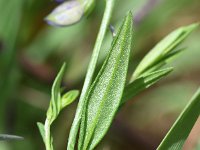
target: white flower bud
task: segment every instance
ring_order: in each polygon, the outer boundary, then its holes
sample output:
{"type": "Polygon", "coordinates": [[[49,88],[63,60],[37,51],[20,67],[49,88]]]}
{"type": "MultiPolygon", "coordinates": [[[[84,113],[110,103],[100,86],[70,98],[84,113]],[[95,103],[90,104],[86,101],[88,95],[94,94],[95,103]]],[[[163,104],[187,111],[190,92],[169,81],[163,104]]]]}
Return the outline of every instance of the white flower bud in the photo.
{"type": "Polygon", "coordinates": [[[49,24],[55,26],[66,26],[71,25],[78,22],[82,17],[84,13],[84,7],[81,2],[80,2],[76,0],[71,0],[73,1],[68,1],[63,3],[53,10],[45,19],[48,23],[49,24]]]}

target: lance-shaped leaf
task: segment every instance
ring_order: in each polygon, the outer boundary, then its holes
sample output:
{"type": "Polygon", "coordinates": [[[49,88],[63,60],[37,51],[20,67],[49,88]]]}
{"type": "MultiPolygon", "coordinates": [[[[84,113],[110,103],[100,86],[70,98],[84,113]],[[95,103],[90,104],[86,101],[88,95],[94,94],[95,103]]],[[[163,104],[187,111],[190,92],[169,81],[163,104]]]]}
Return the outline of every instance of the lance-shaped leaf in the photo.
{"type": "Polygon", "coordinates": [[[45,130],[44,126],[41,122],[37,122],[37,125],[41,135],[44,143],[45,143],[45,130]]]}
{"type": "Polygon", "coordinates": [[[66,93],[61,97],[61,82],[64,75],[65,71],[66,64],[64,63],[59,72],[53,84],[51,94],[51,99],[49,107],[47,111],[47,117],[51,123],[55,120],[58,115],[63,108],[70,104],[78,97],[79,91],[75,90],[72,90],[66,93]]]}
{"type": "Polygon", "coordinates": [[[173,54],[179,44],[200,24],[196,24],[198,23],[187,26],[181,27],[171,33],[160,42],[145,56],[136,69],[132,77],[131,81],[132,81],[138,77],[152,67],[153,67],[159,63],[160,63],[166,59],[171,54],[173,54]]]}
{"type": "Polygon", "coordinates": [[[126,86],[124,91],[121,103],[121,105],[125,103],[125,102],[133,97],[140,92],[146,89],[157,82],[164,77],[170,73],[173,69],[174,68],[164,68],[166,69],[157,70],[159,71],[152,72],[146,75],[144,75],[138,78],[131,83],[126,86]]]}
{"type": "Polygon", "coordinates": [[[127,73],[130,51],[131,47],[132,35],[132,15],[130,12],[125,19],[117,34],[117,35],[113,42],[109,53],[103,65],[91,87],[88,94],[86,98],[86,102],[82,118],[79,140],[78,142],[80,150],[93,149],[99,143],[106,133],[109,128],[116,113],[119,107],[123,92],[127,73]]]}
{"type": "Polygon", "coordinates": [[[77,90],[73,90],[66,93],[62,96],[61,95],[62,90],[61,87],[61,82],[65,72],[65,68],[66,64],[64,63],[55,79],[55,80],[52,87],[51,95],[51,99],[48,110],[46,116],[47,116],[44,126],[42,123],[38,122],[37,125],[39,129],[41,135],[47,149],[48,149],[47,147],[51,148],[49,149],[53,149],[53,138],[51,135],[50,131],[51,125],[53,122],[57,117],[62,109],[73,102],[77,97],[79,93],[77,90]]]}
{"type": "Polygon", "coordinates": [[[180,115],[167,134],[157,149],[160,150],[182,150],[183,145],[189,134],[194,125],[200,114],[200,88],[199,88],[196,93],[185,108],[180,115]]]}
{"type": "Polygon", "coordinates": [[[47,112],[47,117],[50,121],[52,123],[56,118],[60,111],[61,105],[61,87],[60,89],[62,79],[65,72],[65,70],[66,64],[64,63],[55,79],[52,87],[51,94],[51,99],[48,111],[47,112]]]}
{"type": "MultiPolygon", "coordinates": [[[[155,64],[147,69],[148,70],[144,70],[146,71],[144,72],[138,77],[143,76],[147,75],[151,73],[159,70],[169,63],[169,60],[173,60],[171,59],[174,58],[179,54],[185,50],[187,48],[181,48],[179,49],[174,51],[169,53],[170,54],[168,54],[155,64]]],[[[172,59],[175,60],[177,59],[172,59]]]]}

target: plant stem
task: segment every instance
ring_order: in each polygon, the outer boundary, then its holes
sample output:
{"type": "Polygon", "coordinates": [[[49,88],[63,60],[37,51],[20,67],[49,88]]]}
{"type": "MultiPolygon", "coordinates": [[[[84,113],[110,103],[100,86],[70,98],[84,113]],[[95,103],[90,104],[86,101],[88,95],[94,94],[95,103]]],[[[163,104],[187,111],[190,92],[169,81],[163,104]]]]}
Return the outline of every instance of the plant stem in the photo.
{"type": "Polygon", "coordinates": [[[45,124],[45,144],[46,150],[53,150],[53,147],[51,141],[50,125],[49,119],[46,119],[45,124]]]}
{"type": "Polygon", "coordinates": [[[80,124],[80,122],[85,101],[84,102],[87,93],[92,82],[93,77],[97,62],[101,47],[106,31],[109,24],[115,1],[116,0],[106,0],[106,7],[104,13],[104,14],[100,28],[96,41],[93,52],[88,68],[85,79],[83,87],[79,101],[78,107],[77,108],[75,117],[71,128],[70,133],[67,150],[73,150],[74,148],[77,135],[80,124]]]}

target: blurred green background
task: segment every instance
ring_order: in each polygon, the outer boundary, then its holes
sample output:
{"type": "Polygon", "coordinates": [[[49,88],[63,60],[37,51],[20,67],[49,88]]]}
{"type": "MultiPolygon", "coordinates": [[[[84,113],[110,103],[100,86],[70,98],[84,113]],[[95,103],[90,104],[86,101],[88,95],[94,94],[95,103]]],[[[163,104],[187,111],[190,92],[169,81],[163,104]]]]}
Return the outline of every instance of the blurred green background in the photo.
{"type": "MultiPolygon", "coordinates": [[[[88,17],[84,17],[78,24],[69,27],[61,28],[51,27],[44,22],[44,17],[50,13],[58,4],[52,0],[0,0],[0,133],[13,134],[22,136],[26,139],[22,141],[9,141],[11,142],[0,141],[0,150],[43,150],[44,146],[36,125],[38,121],[43,122],[45,119],[45,114],[50,98],[51,85],[56,74],[64,61],[67,63],[67,70],[63,84],[66,90],[73,89],[77,89],[81,90],[87,67],[98,31],[102,17],[104,8],[104,1],[97,0],[97,4],[92,13],[88,17]]],[[[200,84],[200,29],[198,29],[186,40],[182,46],[186,46],[187,50],[180,54],[170,65],[175,67],[174,71],[166,78],[154,86],[143,92],[128,102],[121,110],[116,117],[107,135],[97,149],[110,150],[151,150],[155,149],[190,98],[200,84]]],[[[129,77],[142,58],[152,47],[166,35],[178,27],[200,21],[200,0],[135,0],[116,0],[116,4],[111,23],[117,28],[123,17],[127,11],[132,10],[135,24],[133,46],[129,68],[129,77]]],[[[77,101],[61,113],[52,130],[54,136],[55,150],[66,150],[67,139],[70,128],[75,112],[77,101]]],[[[200,121],[199,119],[184,147],[185,150],[200,150],[200,121]]],[[[98,64],[99,68],[111,44],[112,34],[108,31],[104,42],[98,64]]]]}

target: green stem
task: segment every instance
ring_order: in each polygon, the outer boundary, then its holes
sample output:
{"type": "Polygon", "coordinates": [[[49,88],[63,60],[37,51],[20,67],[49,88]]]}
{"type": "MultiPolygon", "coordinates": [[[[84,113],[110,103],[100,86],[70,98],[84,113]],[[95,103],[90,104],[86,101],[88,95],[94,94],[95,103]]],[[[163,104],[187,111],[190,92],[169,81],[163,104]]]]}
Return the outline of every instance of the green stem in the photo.
{"type": "Polygon", "coordinates": [[[45,144],[46,150],[53,150],[53,148],[51,140],[50,126],[51,125],[49,120],[47,119],[46,118],[45,125],[45,144]]]}
{"type": "Polygon", "coordinates": [[[93,77],[97,62],[99,54],[101,47],[106,31],[109,24],[115,1],[116,0],[106,0],[106,7],[104,13],[104,14],[100,28],[96,41],[91,59],[89,65],[85,79],[85,80],[79,102],[74,120],[71,128],[70,133],[67,150],[74,150],[74,148],[78,131],[80,124],[80,122],[85,101],[84,102],[87,93],[92,82],[93,77]]]}

